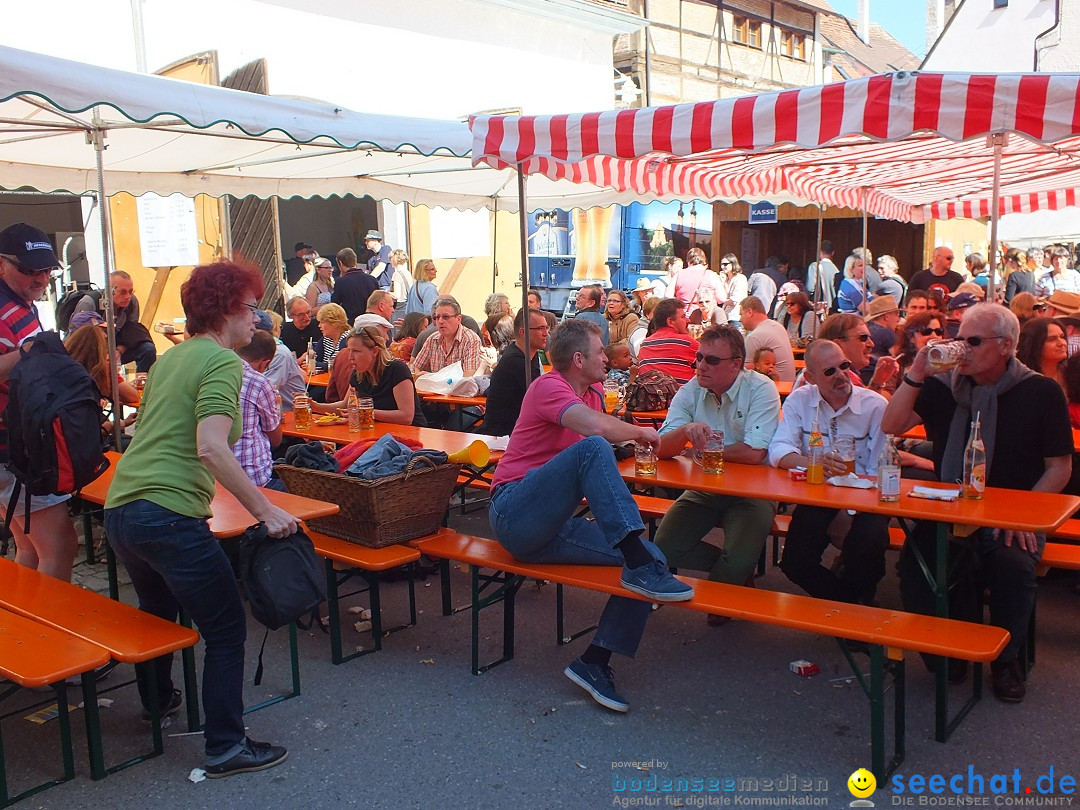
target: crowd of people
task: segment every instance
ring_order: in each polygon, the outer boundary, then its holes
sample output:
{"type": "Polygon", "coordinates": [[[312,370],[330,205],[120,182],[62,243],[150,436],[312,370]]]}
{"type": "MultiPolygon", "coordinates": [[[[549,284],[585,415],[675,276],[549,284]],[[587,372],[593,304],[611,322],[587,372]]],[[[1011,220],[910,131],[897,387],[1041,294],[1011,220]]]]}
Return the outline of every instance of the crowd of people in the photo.
{"type": "MultiPolygon", "coordinates": [[[[483,377],[486,402],[480,431],[510,438],[492,479],[489,519],[496,539],[520,560],[622,566],[622,587],[655,602],[689,600],[694,590],[670,573],[673,567],[733,585],[748,585],[779,505],[771,498],[680,492],[651,541],[617,468],[614,444],[648,446],[662,459],[701,449],[719,436],[728,464],[807,467],[812,433],[823,436],[826,475],[875,476],[886,440],[925,425],[926,440],[899,446],[904,476],[959,481],[970,424],[978,418],[986,450],[986,485],[1029,491],[1074,491],[1072,423],[1080,422],[1080,277],[1054,247],[1049,270],[1037,274],[1024,251],[1006,251],[1000,301],[985,302],[985,261],[967,256],[971,282],[952,267],[956,256],[946,245],[935,249],[931,265],[904,282],[894,259],[856,247],[839,268],[827,241],[805,279],[778,256],[747,277],[734,254],[725,254],[715,273],[699,247],[665,261],[657,282],[626,292],[589,284],[576,292],[576,308],[559,323],[534,290],[518,312],[503,293],[488,296],[480,323],[437,287],[434,260],[410,261],[371,230],[364,263],[350,247],[336,253],[336,267],[301,242],[285,267],[286,319],[258,307],[264,285],[256,269],[225,261],[196,268],[181,290],[187,329],[159,359],[125,325],[139,322],[130,276],[118,270],[110,278],[119,356],[149,370],[142,393],[117,380],[122,402],[139,405],[138,419],[105,504],[107,534],[145,610],[173,620],[182,606],[207,642],[204,675],[206,767],[210,777],[272,767],[286,757],[286,749],[247,738],[242,719],[241,687],[246,619],[230,566],[207,524],[216,479],[277,537],[294,531],[297,523],[259,488],[284,489],[272,466],[290,440],[282,435],[282,415],[311,393],[310,375],[326,371],[329,380],[316,412],[338,412],[353,393],[373,401],[376,422],[443,426],[447,413],[418,396],[415,379],[460,364],[461,375],[483,377]],[[658,430],[608,407],[603,384],[631,385],[649,375],[671,379],[673,392],[658,430]],[[959,341],[962,360],[950,371],[932,368],[927,352],[945,338],[959,341]],[[707,537],[717,526],[725,532],[722,546],[707,537]],[[781,410],[780,384],[791,390],[781,410]],[[583,497],[593,517],[579,516],[583,497]]],[[[1017,531],[979,529],[950,543],[951,615],[978,621],[982,590],[989,592],[990,621],[1011,631],[1011,642],[991,666],[994,695],[1010,703],[1024,699],[1027,678],[1019,660],[1034,607],[1037,567],[1046,537],[1017,531]]],[[[780,570],[811,596],[872,605],[886,569],[888,518],[846,510],[841,499],[835,508],[799,506],[793,510],[780,570]],[[836,563],[824,562],[829,545],[840,549],[836,563]]],[[[0,408],[21,346],[41,330],[35,306],[57,261],[45,234],[26,224],[0,232],[0,408]]],[[[610,656],[635,654],[650,612],[648,602],[616,595],[607,604],[591,644],[564,672],[605,708],[625,712],[630,704],[615,687],[610,656]]],[[[20,563],[69,580],[76,542],[64,496],[34,497],[34,534],[12,525],[20,563]]],[[[107,398],[111,385],[102,301],[88,295],[70,318],[66,346],[107,398]]],[[[929,614],[934,604],[916,550],[932,562],[933,528],[917,523],[897,565],[905,607],[929,614]]],[[[142,702],[168,716],[183,703],[171,679],[171,658],[156,661],[158,693],[151,695],[140,678],[142,702]]],[[[967,677],[961,663],[949,662],[950,680],[967,677]]],[[[3,496],[15,481],[2,470],[3,496]]],[[[101,423],[109,433],[118,412],[101,423]]]]}

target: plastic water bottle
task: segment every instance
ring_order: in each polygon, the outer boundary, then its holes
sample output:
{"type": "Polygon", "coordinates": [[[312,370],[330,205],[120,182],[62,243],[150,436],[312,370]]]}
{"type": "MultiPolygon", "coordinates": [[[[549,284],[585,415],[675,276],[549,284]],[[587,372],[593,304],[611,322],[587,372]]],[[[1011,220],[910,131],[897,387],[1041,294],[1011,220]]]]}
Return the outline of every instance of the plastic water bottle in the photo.
{"type": "Polygon", "coordinates": [[[887,435],[885,444],[878,459],[877,466],[877,485],[880,502],[896,502],[900,500],[900,459],[892,435],[887,435]]]}
{"type": "Polygon", "coordinates": [[[359,400],[355,391],[350,385],[348,394],[346,398],[346,407],[348,422],[348,431],[351,433],[359,433],[361,430],[361,420],[359,400]]]}

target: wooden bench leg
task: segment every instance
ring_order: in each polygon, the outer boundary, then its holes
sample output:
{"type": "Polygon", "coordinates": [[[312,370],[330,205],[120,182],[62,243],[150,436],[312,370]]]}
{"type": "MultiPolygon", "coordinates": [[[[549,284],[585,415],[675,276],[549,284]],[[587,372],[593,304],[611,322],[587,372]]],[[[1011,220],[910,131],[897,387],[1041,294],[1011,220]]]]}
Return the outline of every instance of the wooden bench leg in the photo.
{"type": "Polygon", "coordinates": [[[473,674],[479,675],[491,668],[512,659],[514,648],[514,620],[515,596],[525,578],[521,576],[499,571],[484,575],[478,566],[471,566],[472,616],[472,637],[471,664],[473,674]],[[480,610],[501,602],[503,606],[503,653],[502,658],[484,665],[479,664],[479,643],[480,637],[479,624],[480,610]],[[488,592],[494,586],[494,591],[488,592]]]}
{"type": "Polygon", "coordinates": [[[870,664],[869,683],[862,673],[847,642],[843,639],[837,639],[841,649],[851,668],[855,679],[870,702],[871,736],[871,770],[878,781],[883,783],[903,761],[906,753],[906,696],[904,660],[900,651],[890,651],[880,645],[869,645],[870,664]],[[885,731],[886,693],[890,687],[893,693],[894,711],[893,723],[894,727],[893,757],[886,763],[885,731]],[[891,684],[887,682],[887,675],[891,675],[891,684]]]}
{"type": "MultiPolygon", "coordinates": [[[[106,767],[104,760],[104,750],[98,704],[97,672],[92,671],[82,674],[82,684],[83,706],[86,728],[88,755],[92,780],[100,780],[108,775],[161,755],[164,751],[162,724],[159,706],[151,706],[150,715],[152,746],[150,752],[138,755],[118,764],[106,767]]],[[[156,695],[158,690],[156,670],[151,660],[144,668],[147,679],[147,694],[156,695]]],[[[108,691],[133,684],[134,680],[130,682],[112,687],[108,691]]]]}
{"type": "Polygon", "coordinates": [[[381,650],[383,636],[414,626],[417,620],[415,596],[415,562],[404,566],[408,574],[409,622],[387,629],[383,629],[381,601],[381,573],[357,568],[335,569],[333,561],[325,559],[327,595],[332,661],[335,665],[381,650]],[[347,655],[343,654],[342,624],[340,616],[340,599],[362,593],[369,593],[371,617],[371,630],[374,641],[374,648],[358,650],[347,655]],[[355,576],[363,577],[366,587],[345,594],[340,593],[340,587],[355,576]]]}
{"type": "Polygon", "coordinates": [[[564,624],[564,586],[561,584],[556,584],[557,644],[561,646],[569,643],[596,629],[598,625],[594,624],[579,631],[569,636],[565,635],[564,624]]]}

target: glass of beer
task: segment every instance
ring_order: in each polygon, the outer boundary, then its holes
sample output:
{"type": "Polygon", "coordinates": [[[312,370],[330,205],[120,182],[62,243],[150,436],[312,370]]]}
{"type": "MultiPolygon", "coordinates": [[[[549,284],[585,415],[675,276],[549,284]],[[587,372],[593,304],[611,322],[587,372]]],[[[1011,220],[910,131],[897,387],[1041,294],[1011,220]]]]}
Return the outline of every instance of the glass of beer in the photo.
{"type": "Polygon", "coordinates": [[[702,464],[704,472],[708,474],[724,474],[724,434],[722,430],[711,431],[706,441],[702,453],[702,464]]]}
{"type": "Polygon", "coordinates": [[[304,431],[312,429],[312,416],[310,398],[305,394],[296,394],[294,398],[294,426],[296,430],[304,431]]]}
{"type": "Polygon", "coordinates": [[[855,437],[850,435],[837,435],[833,440],[832,447],[833,451],[844,466],[846,475],[855,473],[855,461],[856,457],[855,446],[855,437]]]}
{"type": "Polygon", "coordinates": [[[368,397],[362,397],[358,400],[360,421],[359,422],[361,430],[374,429],[375,425],[373,399],[368,397]]]}
{"type": "Polygon", "coordinates": [[[657,457],[651,445],[635,445],[635,474],[641,476],[655,476],[657,473],[657,457]]]}
{"type": "Polygon", "coordinates": [[[941,340],[930,344],[927,349],[927,360],[931,373],[940,373],[956,367],[961,364],[968,354],[968,344],[962,340],[941,340]]]}
{"type": "Polygon", "coordinates": [[[619,386],[618,382],[612,379],[606,379],[604,382],[604,395],[605,409],[609,414],[613,414],[617,409],[619,401],[619,386]]]}

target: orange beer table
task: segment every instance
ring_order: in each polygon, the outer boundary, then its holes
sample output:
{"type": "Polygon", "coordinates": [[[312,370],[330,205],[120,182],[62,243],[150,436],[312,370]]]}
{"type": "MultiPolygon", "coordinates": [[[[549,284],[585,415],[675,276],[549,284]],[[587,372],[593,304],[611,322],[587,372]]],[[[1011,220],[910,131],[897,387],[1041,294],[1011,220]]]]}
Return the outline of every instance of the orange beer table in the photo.
{"type": "MultiPolygon", "coordinates": [[[[951,502],[911,498],[911,489],[917,485],[928,486],[926,482],[901,479],[901,500],[891,503],[879,502],[876,490],[838,487],[826,484],[813,485],[791,479],[788,471],[762,465],[727,463],[723,474],[708,474],[689,457],[658,460],[656,476],[637,476],[633,458],[619,464],[624,479],[640,486],[658,486],[758,498],[830,508],[843,508],[901,518],[935,521],[937,525],[936,580],[931,582],[935,592],[937,616],[948,616],[946,576],[947,530],[950,523],[1051,534],[1080,507],[1080,496],[1023,491],[987,487],[981,500],[960,499],[951,502]]],[[[980,697],[982,681],[977,678],[973,697],[951,722],[948,716],[948,693],[947,668],[941,665],[937,670],[935,738],[942,743],[980,697]]]]}
{"type": "MultiPolygon", "coordinates": [[[[214,535],[220,539],[238,536],[257,521],[239,502],[236,498],[219,484],[211,505],[212,515],[209,521],[209,526],[214,535]]],[[[339,511],[339,505],[263,488],[262,491],[272,503],[298,519],[303,520],[335,514],[339,511]]],[[[80,498],[103,506],[115,472],[115,466],[121,457],[118,453],[111,451],[106,453],[111,465],[97,480],[81,489],[80,498]]]]}
{"type": "MultiPolygon", "coordinates": [[[[232,495],[219,484],[211,504],[212,515],[208,526],[217,538],[222,539],[238,536],[258,521],[232,495]]],[[[303,497],[273,490],[260,489],[272,503],[300,520],[336,514],[341,508],[336,504],[303,497]]],[[[189,732],[200,730],[199,713],[193,648],[188,647],[182,653],[189,732]]],[[[115,467],[122,455],[111,451],[106,454],[110,462],[109,468],[96,480],[82,489],[79,495],[82,499],[100,505],[104,505],[115,471],[115,467]]],[[[257,710],[300,694],[299,669],[295,623],[290,623],[289,631],[292,678],[292,692],[273,697],[245,709],[245,713],[257,710]]],[[[119,599],[116,575],[116,559],[110,547],[106,544],[110,597],[119,599]]],[[[181,612],[181,623],[190,628],[190,622],[181,612]]]]}
{"type": "Polygon", "coordinates": [[[308,388],[315,387],[320,387],[324,388],[328,386],[330,379],[330,372],[323,372],[319,373],[313,374],[305,380],[308,388]]]}
{"type": "MultiPolygon", "coordinates": [[[[490,442],[494,437],[486,435],[404,425],[376,421],[373,428],[354,433],[349,432],[347,424],[333,425],[319,425],[313,422],[310,430],[296,430],[292,411],[283,415],[282,428],[285,435],[344,445],[371,438],[377,439],[384,435],[389,434],[418,441],[427,449],[440,450],[449,454],[466,448],[475,441],[490,442]]],[[[502,451],[492,451],[492,457],[500,456],[502,451]]]]}
{"type": "MultiPolygon", "coordinates": [[[[900,438],[911,439],[926,440],[927,437],[924,424],[917,424],[900,436],[900,438]]],[[[1080,429],[1073,429],[1072,432],[1075,452],[1080,452],[1080,429]]]]}

